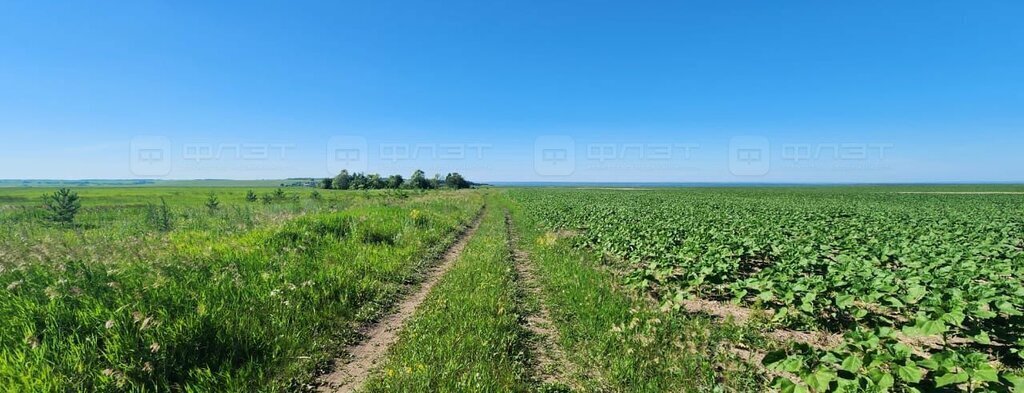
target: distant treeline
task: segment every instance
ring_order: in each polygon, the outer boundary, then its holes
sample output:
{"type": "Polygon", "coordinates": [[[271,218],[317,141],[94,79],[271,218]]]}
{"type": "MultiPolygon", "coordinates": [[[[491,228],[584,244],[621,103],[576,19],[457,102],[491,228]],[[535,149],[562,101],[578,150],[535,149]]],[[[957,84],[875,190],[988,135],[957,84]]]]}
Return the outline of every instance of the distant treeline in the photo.
{"type": "Polygon", "coordinates": [[[397,174],[384,177],[375,173],[368,174],[360,173],[350,174],[347,170],[343,170],[333,178],[325,178],[320,181],[319,187],[325,189],[359,190],[368,189],[439,189],[443,188],[456,189],[470,188],[473,184],[457,172],[449,173],[443,178],[438,173],[431,178],[427,178],[422,170],[416,170],[408,180],[397,174]]]}

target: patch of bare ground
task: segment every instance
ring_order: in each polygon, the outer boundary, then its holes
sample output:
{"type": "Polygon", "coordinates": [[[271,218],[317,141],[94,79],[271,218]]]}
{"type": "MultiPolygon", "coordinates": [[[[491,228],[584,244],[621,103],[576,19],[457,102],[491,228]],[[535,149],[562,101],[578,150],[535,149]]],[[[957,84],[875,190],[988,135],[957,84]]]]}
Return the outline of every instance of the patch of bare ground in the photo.
{"type": "MultiPolygon", "coordinates": [[[[697,298],[681,300],[678,304],[683,311],[690,314],[709,316],[721,322],[742,325],[772,317],[772,309],[755,309],[732,303],[697,298]]],[[[761,331],[765,337],[778,344],[803,344],[822,350],[835,349],[844,342],[843,334],[818,331],[804,331],[780,328],[761,331]]],[[[898,330],[893,333],[893,338],[907,346],[916,354],[921,356],[950,347],[963,347],[977,344],[971,339],[960,337],[947,337],[945,342],[940,336],[909,337],[898,330]]],[[[767,353],[759,349],[746,347],[741,343],[726,344],[726,351],[747,362],[770,376],[781,376],[794,380],[798,380],[794,375],[784,372],[765,369],[761,363],[767,353]]],[[[628,276],[629,263],[610,254],[604,254],[606,263],[601,265],[602,269],[615,276],[622,277],[628,276]]],[[[906,323],[907,319],[900,315],[890,313],[874,305],[859,302],[857,306],[898,323],[906,323]]],[[[661,303],[657,291],[646,291],[646,296],[640,295],[654,305],[661,303]]],[[[1007,344],[992,342],[987,348],[1003,348],[1007,344]]],[[[992,361],[993,366],[1001,367],[1001,362],[992,361]]]]}
{"type": "Polygon", "coordinates": [[[763,365],[763,360],[766,355],[764,351],[749,348],[738,345],[729,345],[726,350],[743,361],[771,377],[783,377],[794,381],[801,380],[797,375],[785,371],[777,370],[770,370],[763,365]]]}
{"type": "Polygon", "coordinates": [[[775,329],[765,333],[765,335],[774,340],[780,342],[804,343],[815,348],[824,349],[833,348],[841,344],[843,340],[842,334],[830,333],[815,331],[801,331],[786,329],[775,329]]]}
{"type": "MultiPolygon", "coordinates": [[[[683,311],[690,314],[706,315],[722,322],[729,322],[739,325],[744,325],[756,320],[770,318],[772,311],[768,310],[755,309],[732,303],[698,298],[683,299],[678,304],[683,311]]],[[[840,334],[816,331],[802,331],[777,328],[762,332],[765,336],[775,341],[782,342],[803,343],[819,349],[827,349],[838,345],[843,341],[840,334]]],[[[613,260],[611,264],[602,265],[611,274],[621,277],[625,276],[625,263],[620,260],[613,260]]],[[[654,304],[658,304],[657,294],[649,291],[647,298],[654,304]]],[[[614,257],[606,254],[605,259],[614,257]]]]}
{"type": "Polygon", "coordinates": [[[731,320],[738,324],[744,324],[751,320],[758,311],[739,306],[735,304],[694,298],[695,299],[685,299],[679,303],[680,307],[687,312],[693,314],[706,314],[722,320],[731,320]]]}
{"type": "MultiPolygon", "coordinates": [[[[693,314],[700,314],[709,315],[724,321],[730,321],[740,325],[745,324],[761,315],[770,315],[770,310],[755,310],[734,304],[700,299],[687,299],[680,304],[686,312],[693,314]]],[[[777,328],[762,332],[766,337],[778,343],[784,344],[788,343],[805,344],[818,349],[826,350],[836,348],[843,343],[843,334],[818,331],[805,331],[777,328]]],[[[928,356],[929,352],[939,351],[948,347],[960,347],[974,344],[973,340],[961,337],[947,337],[945,341],[939,336],[909,337],[898,330],[893,333],[893,338],[910,348],[918,356],[928,356]]],[[[758,367],[766,354],[762,351],[754,349],[735,347],[730,347],[729,351],[741,358],[755,361],[758,367]]],[[[1001,347],[1006,345],[994,342],[988,347],[1001,347]]],[[[784,375],[774,371],[769,374],[777,376],[784,375]]]]}
{"type": "Polygon", "coordinates": [[[531,336],[528,345],[534,361],[533,372],[537,381],[545,385],[554,386],[559,385],[568,387],[575,391],[583,390],[568,374],[581,375],[581,370],[568,361],[559,344],[559,334],[552,323],[548,309],[541,299],[537,276],[529,259],[529,255],[518,246],[519,239],[513,228],[511,216],[506,211],[505,222],[509,247],[512,254],[514,267],[516,274],[516,280],[526,295],[536,302],[536,308],[526,315],[524,324],[531,336]]]}
{"type": "MultiPolygon", "coordinates": [[[[756,321],[769,319],[774,312],[769,309],[754,309],[731,303],[697,298],[684,300],[678,303],[681,309],[690,314],[710,316],[723,323],[743,325],[756,321]]],[[[973,349],[991,352],[1004,352],[1008,350],[1009,344],[994,341],[988,344],[980,344],[968,338],[931,336],[917,337],[908,336],[896,328],[892,337],[899,342],[909,347],[914,354],[926,358],[937,351],[952,348],[976,347],[973,349]]],[[[802,344],[821,350],[836,349],[844,343],[843,334],[818,331],[803,331],[780,328],[776,328],[760,332],[764,337],[779,345],[802,344]]],[[[762,364],[768,352],[762,349],[749,347],[744,342],[726,342],[721,344],[725,352],[730,354],[735,358],[758,370],[770,379],[779,377],[795,381],[801,380],[797,375],[781,370],[769,369],[762,364]]],[[[858,302],[854,305],[900,325],[910,322],[906,317],[869,303],[858,302]]],[[[628,275],[629,263],[610,254],[604,254],[605,262],[601,267],[610,274],[620,277],[628,275]]],[[[649,290],[644,297],[652,304],[657,304],[661,301],[656,290],[649,290]]],[[[1004,369],[1008,366],[1000,360],[989,360],[989,364],[997,369],[1004,369]]],[[[736,367],[728,364],[720,364],[718,368],[725,369],[736,367]]],[[[1024,249],[1024,243],[1019,247],[1024,249]]]]}
{"type": "MultiPolygon", "coordinates": [[[[679,305],[688,313],[707,315],[723,321],[730,321],[738,325],[744,325],[755,319],[771,316],[770,310],[758,310],[731,303],[701,299],[684,299],[679,305]]],[[[802,331],[778,328],[763,332],[765,336],[775,341],[784,342],[803,343],[816,348],[825,349],[839,345],[842,341],[842,336],[838,334],[818,331],[802,331]]]]}
{"type": "Polygon", "coordinates": [[[451,267],[458,258],[478,228],[484,212],[485,206],[477,215],[467,229],[460,234],[457,239],[442,256],[438,265],[428,271],[420,286],[395,306],[395,312],[374,323],[362,327],[359,332],[364,339],[346,349],[347,357],[334,359],[332,371],[318,378],[317,383],[317,392],[353,392],[360,388],[384,359],[389,349],[397,342],[400,331],[426,298],[432,289],[451,267]]]}

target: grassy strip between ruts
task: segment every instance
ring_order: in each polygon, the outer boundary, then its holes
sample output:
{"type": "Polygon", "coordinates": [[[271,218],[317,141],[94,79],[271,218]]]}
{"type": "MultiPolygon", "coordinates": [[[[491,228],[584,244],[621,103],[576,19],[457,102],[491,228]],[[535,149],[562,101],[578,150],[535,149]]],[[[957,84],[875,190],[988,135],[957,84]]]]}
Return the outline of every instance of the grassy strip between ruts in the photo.
{"type": "Polygon", "coordinates": [[[754,369],[736,361],[724,344],[739,341],[748,333],[740,327],[716,324],[706,318],[660,312],[641,299],[621,289],[615,276],[598,268],[600,257],[586,249],[573,247],[570,240],[560,235],[542,230],[540,224],[513,205],[513,223],[522,240],[520,246],[528,252],[538,274],[543,300],[550,306],[551,316],[570,360],[587,368],[575,377],[587,391],[659,392],[664,391],[761,391],[764,382],[754,369]]]}
{"type": "Polygon", "coordinates": [[[451,270],[441,280],[404,330],[384,365],[367,384],[366,390],[374,392],[408,391],[463,391],[498,392],[530,390],[524,341],[525,332],[519,323],[521,312],[507,243],[503,209],[494,206],[488,209],[479,229],[451,270]]]}

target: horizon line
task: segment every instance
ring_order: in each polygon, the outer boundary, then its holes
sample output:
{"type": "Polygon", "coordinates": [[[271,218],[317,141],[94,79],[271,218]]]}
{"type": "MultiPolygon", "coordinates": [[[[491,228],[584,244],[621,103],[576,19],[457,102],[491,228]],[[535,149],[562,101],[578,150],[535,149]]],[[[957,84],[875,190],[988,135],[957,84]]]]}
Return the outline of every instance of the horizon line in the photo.
{"type": "MultiPolygon", "coordinates": [[[[588,180],[584,181],[564,180],[480,180],[473,183],[484,185],[546,184],[556,185],[561,184],[627,184],[666,185],[694,184],[711,185],[1024,185],[1024,180],[1018,181],[951,180],[947,181],[939,180],[904,181],[738,181],[621,181],[617,180],[601,181],[588,180]]],[[[275,181],[317,179],[321,179],[325,177],[310,177],[269,178],[251,179],[214,178],[170,179],[138,178],[92,178],[70,179],[44,178],[0,178],[0,182],[90,182],[94,181],[153,182],[217,181],[241,182],[252,181],[275,181]]]]}

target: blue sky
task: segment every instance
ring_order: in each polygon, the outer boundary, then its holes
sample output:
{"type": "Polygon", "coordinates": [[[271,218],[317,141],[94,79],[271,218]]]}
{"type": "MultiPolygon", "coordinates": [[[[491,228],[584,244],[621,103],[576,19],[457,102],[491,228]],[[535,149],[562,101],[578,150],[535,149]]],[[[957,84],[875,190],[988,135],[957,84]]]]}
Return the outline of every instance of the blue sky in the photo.
{"type": "Polygon", "coordinates": [[[1024,3],[1018,1],[794,2],[657,2],[479,1],[264,2],[0,2],[0,178],[272,178],[327,175],[341,167],[385,173],[460,171],[475,181],[649,181],[860,182],[1024,181],[1024,23],[1024,3]]]}

